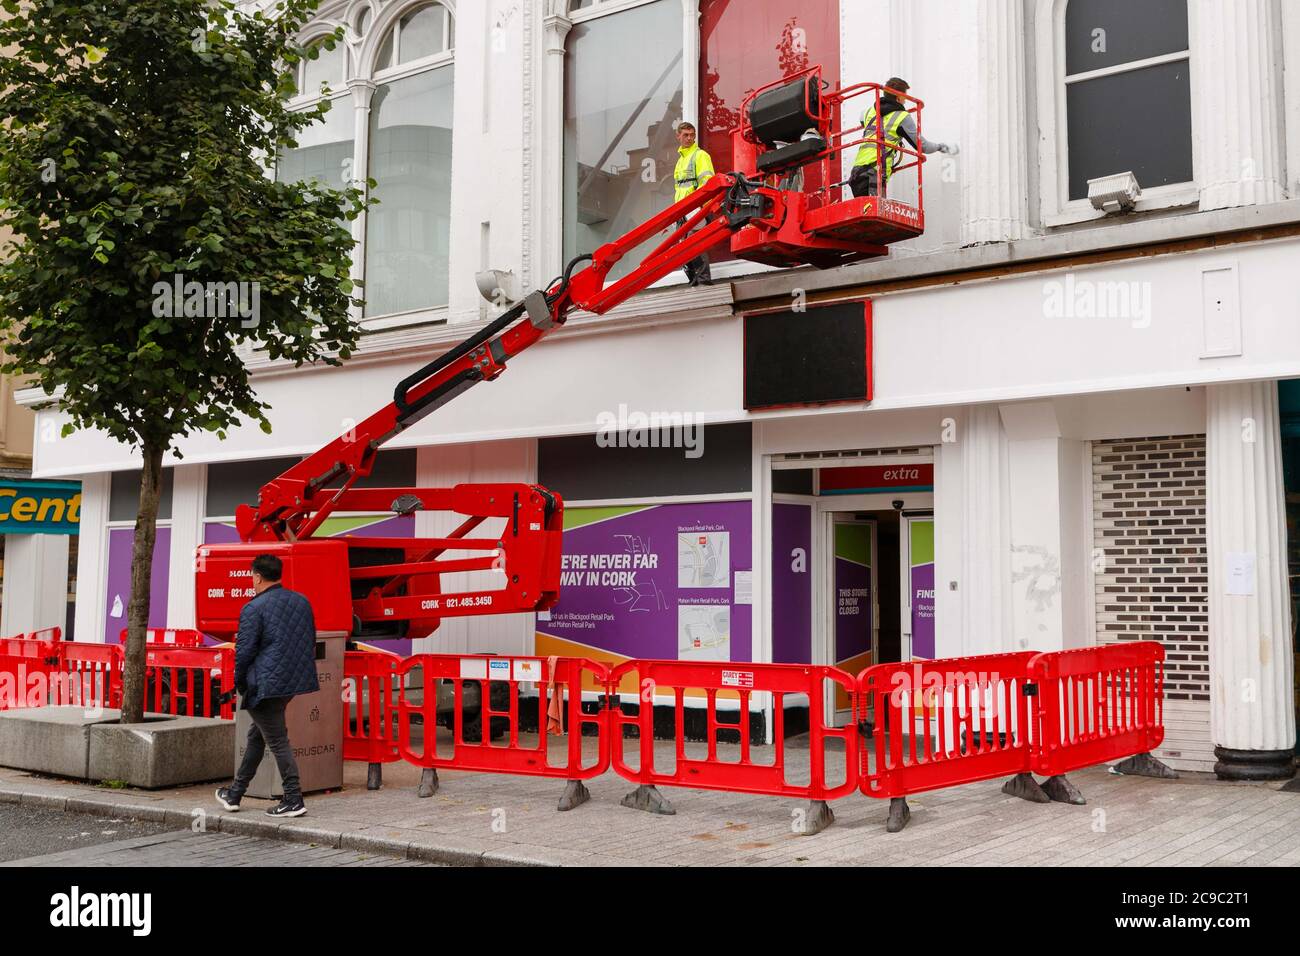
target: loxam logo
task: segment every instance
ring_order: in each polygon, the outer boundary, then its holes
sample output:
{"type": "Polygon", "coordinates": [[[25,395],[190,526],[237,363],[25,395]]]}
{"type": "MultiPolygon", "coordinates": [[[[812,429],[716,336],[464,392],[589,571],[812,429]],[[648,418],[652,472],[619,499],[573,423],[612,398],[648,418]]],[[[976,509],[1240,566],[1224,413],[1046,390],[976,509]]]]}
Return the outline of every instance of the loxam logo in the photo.
{"type": "Polygon", "coordinates": [[[152,893],[82,893],[75,884],[68,893],[58,893],[51,897],[50,925],[57,928],[109,927],[130,928],[137,937],[150,936],[152,893]]]}

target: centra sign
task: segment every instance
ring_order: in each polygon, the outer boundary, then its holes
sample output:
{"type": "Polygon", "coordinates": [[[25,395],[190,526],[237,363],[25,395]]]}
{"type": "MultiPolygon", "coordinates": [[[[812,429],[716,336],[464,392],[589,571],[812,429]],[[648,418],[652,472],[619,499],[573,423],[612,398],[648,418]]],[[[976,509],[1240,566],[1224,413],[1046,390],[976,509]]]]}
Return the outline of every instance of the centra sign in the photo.
{"type": "Polygon", "coordinates": [[[78,534],[81,502],[81,483],[76,481],[13,480],[0,479],[0,534],[78,534]]]}

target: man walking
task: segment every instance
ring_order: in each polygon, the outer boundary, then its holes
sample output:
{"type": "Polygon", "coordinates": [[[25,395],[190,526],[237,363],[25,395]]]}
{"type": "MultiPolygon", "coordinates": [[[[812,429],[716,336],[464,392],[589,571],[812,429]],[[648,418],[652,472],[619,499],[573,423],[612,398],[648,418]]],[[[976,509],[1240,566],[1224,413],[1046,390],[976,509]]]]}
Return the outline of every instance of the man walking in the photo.
{"type": "Polygon", "coordinates": [[[235,813],[269,746],[283,782],[283,802],[265,812],[273,817],[297,817],[306,813],[297,767],[285,723],[285,710],[294,696],[319,690],[315,658],[316,630],[310,602],[302,595],[281,587],[282,563],[275,555],[261,554],[252,561],[251,568],[254,596],[241,610],[236,643],[235,688],[252,721],[243,758],[231,786],[216,790],[216,800],[227,810],[235,813]]]}
{"type": "MultiPolygon", "coordinates": [[[[683,121],[677,126],[677,137],[679,145],[678,156],[674,171],[674,202],[678,202],[695,191],[716,172],[710,155],[699,147],[696,141],[696,128],[692,123],[683,121]]],[[[705,253],[685,263],[683,269],[691,286],[711,284],[709,261],[705,253]]],[[[679,227],[685,223],[684,219],[678,222],[679,227]]]]}
{"type": "MultiPolygon", "coordinates": [[[[875,101],[864,111],[862,123],[865,136],[873,137],[878,133],[884,139],[883,181],[887,184],[888,177],[900,160],[909,157],[899,151],[902,140],[906,140],[910,148],[928,154],[938,151],[953,154],[958,152],[957,146],[923,139],[918,134],[914,117],[897,97],[907,93],[909,86],[902,78],[893,77],[888,80],[880,99],[880,113],[878,117],[875,101]]],[[[853,196],[860,197],[879,194],[881,183],[879,172],[882,166],[877,153],[878,148],[874,139],[868,139],[860,145],[848,182],[853,196]]]]}

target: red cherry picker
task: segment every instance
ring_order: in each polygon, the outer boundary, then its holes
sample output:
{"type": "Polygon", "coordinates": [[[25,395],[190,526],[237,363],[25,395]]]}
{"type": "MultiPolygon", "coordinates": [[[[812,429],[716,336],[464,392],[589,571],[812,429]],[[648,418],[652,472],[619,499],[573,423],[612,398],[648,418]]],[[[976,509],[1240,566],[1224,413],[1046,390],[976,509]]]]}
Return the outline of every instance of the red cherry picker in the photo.
{"type": "MultiPolygon", "coordinates": [[[[920,195],[921,154],[903,147],[892,174],[915,166],[917,186],[915,205],[885,196],[845,199],[836,175],[841,154],[868,140],[885,150],[879,131],[835,128],[845,101],[874,95],[878,114],[882,88],[868,83],[828,92],[818,66],[750,93],[741,108],[741,127],[733,133],[737,171],[715,175],[693,193],[617,239],[569,262],[562,275],[396,384],[392,400],[355,427],[262,486],[256,505],[240,505],[235,516],[240,543],[199,546],[196,567],[198,629],[222,639],[235,634],[240,608],[252,596],[248,571],[253,556],[269,552],[283,559],[285,585],[311,599],[318,629],[369,637],[423,637],[433,632],[444,617],[546,610],[559,598],[563,504],[560,495],[539,485],[523,483],[460,484],[450,488],[370,488],[358,484],[372,472],[382,446],[471,387],[497,378],[518,355],[565,323],[574,310],[602,314],[703,253],[727,241],[738,256],[766,263],[826,267],[887,254],[889,243],[920,235],[923,225],[920,195]],[[455,513],[460,522],[440,537],[315,536],[327,517],[339,512],[408,515],[421,511],[455,513]],[[495,572],[498,586],[446,592],[441,576],[459,572],[495,572]],[[666,230],[671,232],[629,273],[609,283],[610,271],[628,254],[666,230]],[[799,172],[811,167],[821,170],[817,188],[803,189],[799,172]]],[[[921,102],[899,95],[919,125],[921,102]]]]}

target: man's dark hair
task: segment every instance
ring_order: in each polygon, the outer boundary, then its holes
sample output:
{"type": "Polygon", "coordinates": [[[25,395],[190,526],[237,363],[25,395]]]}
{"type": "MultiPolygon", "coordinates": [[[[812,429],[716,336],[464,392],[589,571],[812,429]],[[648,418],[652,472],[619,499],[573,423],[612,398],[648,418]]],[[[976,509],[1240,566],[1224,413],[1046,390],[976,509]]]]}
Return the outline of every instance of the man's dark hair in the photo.
{"type": "Polygon", "coordinates": [[[902,93],[906,93],[910,88],[908,83],[900,77],[892,77],[884,84],[887,88],[895,90],[902,93]]]}
{"type": "Polygon", "coordinates": [[[282,560],[271,554],[260,554],[252,560],[251,570],[268,582],[277,582],[282,578],[282,560]]]}

